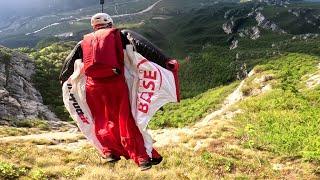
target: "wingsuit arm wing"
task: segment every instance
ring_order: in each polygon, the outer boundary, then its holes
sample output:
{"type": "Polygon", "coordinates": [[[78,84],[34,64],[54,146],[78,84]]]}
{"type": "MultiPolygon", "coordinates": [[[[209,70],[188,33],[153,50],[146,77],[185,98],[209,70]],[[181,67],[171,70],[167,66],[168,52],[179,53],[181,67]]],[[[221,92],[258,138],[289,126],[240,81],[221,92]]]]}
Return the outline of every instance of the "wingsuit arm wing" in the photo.
{"type": "Polygon", "coordinates": [[[129,34],[132,39],[132,42],[137,52],[147,59],[152,61],[161,66],[168,69],[167,63],[172,59],[170,58],[163,53],[162,50],[152,43],[146,39],[146,38],[139,34],[131,30],[129,30],[125,29],[121,31],[122,37],[122,42],[124,47],[124,49],[127,44],[130,44],[130,42],[127,37],[128,37],[129,34]]]}
{"type": "Polygon", "coordinates": [[[59,79],[62,85],[65,81],[67,81],[69,77],[73,74],[74,70],[74,64],[77,59],[82,59],[82,53],[81,40],[74,48],[65,60],[64,64],[63,65],[62,69],[60,73],[59,79]]]}
{"type": "Polygon", "coordinates": [[[173,72],[175,79],[177,87],[177,97],[179,102],[180,100],[180,90],[178,76],[179,64],[177,60],[170,58],[163,53],[162,50],[153,44],[144,37],[141,35],[135,32],[130,30],[125,29],[121,31],[121,37],[124,50],[127,44],[132,44],[135,48],[135,50],[145,58],[159,65],[164,68],[169,70],[173,72]],[[130,37],[130,42],[128,38],[128,37],[130,37]]]}

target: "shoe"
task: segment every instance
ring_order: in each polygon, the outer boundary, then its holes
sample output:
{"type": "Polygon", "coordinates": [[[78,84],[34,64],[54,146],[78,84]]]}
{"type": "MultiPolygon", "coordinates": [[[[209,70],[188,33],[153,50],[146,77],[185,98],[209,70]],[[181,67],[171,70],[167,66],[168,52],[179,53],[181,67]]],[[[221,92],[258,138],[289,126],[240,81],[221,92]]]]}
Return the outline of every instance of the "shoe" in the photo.
{"type": "Polygon", "coordinates": [[[146,161],[142,163],[138,166],[140,167],[141,171],[145,171],[151,168],[152,166],[152,165],[151,161],[146,161]]]}
{"type": "Polygon", "coordinates": [[[120,157],[116,157],[116,156],[111,154],[111,155],[104,157],[102,157],[102,161],[105,163],[115,163],[120,160],[122,159],[120,157]]]}
{"type": "Polygon", "coordinates": [[[160,158],[152,158],[151,161],[152,166],[153,165],[157,165],[161,163],[163,159],[163,157],[158,157],[160,158]]]}

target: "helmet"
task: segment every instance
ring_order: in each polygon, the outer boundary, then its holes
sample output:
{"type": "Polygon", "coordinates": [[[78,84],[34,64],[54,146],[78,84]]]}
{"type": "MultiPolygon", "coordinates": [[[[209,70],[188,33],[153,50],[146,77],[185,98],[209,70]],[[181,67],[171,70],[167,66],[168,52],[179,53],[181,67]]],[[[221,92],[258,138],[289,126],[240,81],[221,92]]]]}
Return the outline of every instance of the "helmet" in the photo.
{"type": "Polygon", "coordinates": [[[113,25],[113,21],[110,15],[109,15],[105,13],[98,13],[94,15],[91,19],[91,24],[93,28],[98,27],[96,26],[101,26],[105,25],[106,27],[106,25],[111,26],[113,25]]]}

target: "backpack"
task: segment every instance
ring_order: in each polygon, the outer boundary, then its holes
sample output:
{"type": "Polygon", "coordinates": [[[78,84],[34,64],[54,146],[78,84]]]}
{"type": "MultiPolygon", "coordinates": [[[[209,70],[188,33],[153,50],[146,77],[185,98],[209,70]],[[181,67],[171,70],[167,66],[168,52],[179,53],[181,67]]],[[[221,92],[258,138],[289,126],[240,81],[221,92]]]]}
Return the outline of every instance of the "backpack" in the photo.
{"type": "Polygon", "coordinates": [[[81,44],[83,53],[83,59],[84,65],[85,75],[94,78],[105,78],[117,75],[118,74],[114,72],[123,72],[124,64],[123,60],[124,58],[123,50],[120,32],[118,29],[112,28],[105,29],[101,29],[92,33],[85,35],[81,44]]]}

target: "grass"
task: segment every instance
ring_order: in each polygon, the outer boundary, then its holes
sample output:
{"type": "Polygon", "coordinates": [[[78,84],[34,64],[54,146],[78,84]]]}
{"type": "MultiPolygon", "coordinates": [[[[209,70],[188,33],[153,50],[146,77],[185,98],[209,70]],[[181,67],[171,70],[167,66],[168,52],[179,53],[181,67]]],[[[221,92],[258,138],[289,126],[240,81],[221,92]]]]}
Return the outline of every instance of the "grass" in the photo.
{"type": "Polygon", "coordinates": [[[15,136],[21,136],[26,135],[33,134],[41,132],[42,131],[37,128],[19,128],[8,126],[0,126],[0,137],[15,136]]]}
{"type": "Polygon", "coordinates": [[[11,119],[7,119],[8,125],[4,126],[0,126],[0,137],[15,136],[20,136],[32,134],[40,133],[49,131],[51,128],[49,124],[46,120],[36,119],[27,119],[23,120],[11,119]]]}
{"type": "Polygon", "coordinates": [[[240,103],[239,106],[245,113],[238,115],[236,118],[240,126],[241,135],[243,139],[247,139],[244,144],[246,147],[251,146],[258,149],[263,149],[282,156],[297,157],[301,157],[304,159],[320,163],[320,146],[319,142],[320,106],[320,87],[311,90],[306,88],[306,82],[301,80],[306,74],[310,74],[316,71],[317,64],[319,63],[319,57],[301,54],[289,54],[281,57],[272,59],[258,68],[261,70],[274,74],[278,82],[274,86],[272,91],[262,95],[254,97],[240,103]]]}
{"type": "Polygon", "coordinates": [[[241,143],[241,139],[237,139],[234,135],[236,132],[231,121],[225,120],[223,125],[207,126],[205,131],[210,134],[211,133],[217,134],[208,147],[203,147],[196,151],[188,148],[187,144],[197,144],[192,142],[201,139],[195,138],[182,144],[158,148],[159,152],[164,156],[163,162],[159,165],[146,172],[141,172],[137,166],[130,160],[128,161],[123,159],[115,164],[104,164],[101,162],[98,154],[92,147],[86,146],[80,150],[71,152],[57,149],[50,149],[45,146],[39,147],[31,142],[1,143],[0,160],[3,164],[9,165],[11,170],[4,173],[0,174],[0,178],[12,177],[22,179],[83,179],[87,180],[100,179],[200,179],[250,179],[254,178],[263,179],[275,179],[292,177],[309,178],[316,178],[316,166],[307,162],[299,161],[294,162],[284,159],[279,161],[272,153],[261,151],[242,148],[239,144],[241,143]],[[277,162],[285,164],[290,163],[290,168],[281,171],[273,169],[273,164],[277,162]]]}
{"type": "Polygon", "coordinates": [[[196,97],[182,100],[179,104],[170,104],[164,107],[164,111],[158,111],[151,121],[150,128],[154,129],[166,127],[182,127],[193,124],[199,120],[220,107],[225,99],[236,87],[240,83],[236,82],[227,86],[215,88],[197,96],[196,97]]]}
{"type": "Polygon", "coordinates": [[[5,179],[15,179],[21,176],[26,174],[27,170],[27,168],[23,167],[18,167],[15,165],[9,163],[3,162],[0,161],[0,177],[1,177],[5,179]]]}
{"type": "Polygon", "coordinates": [[[34,119],[28,119],[24,120],[13,120],[9,122],[12,126],[22,128],[37,128],[41,130],[48,130],[50,129],[49,124],[46,120],[34,119]]]}

